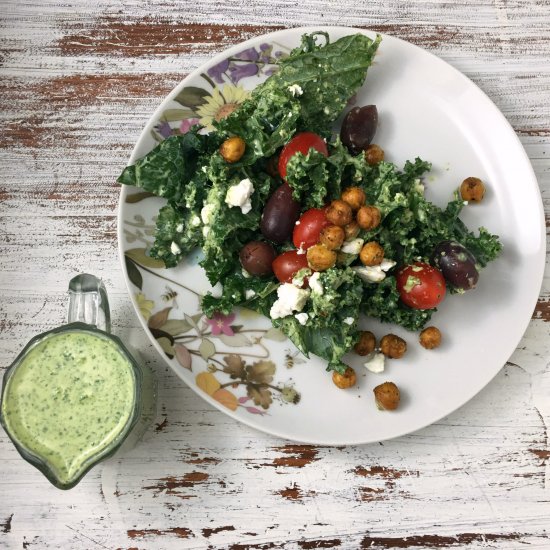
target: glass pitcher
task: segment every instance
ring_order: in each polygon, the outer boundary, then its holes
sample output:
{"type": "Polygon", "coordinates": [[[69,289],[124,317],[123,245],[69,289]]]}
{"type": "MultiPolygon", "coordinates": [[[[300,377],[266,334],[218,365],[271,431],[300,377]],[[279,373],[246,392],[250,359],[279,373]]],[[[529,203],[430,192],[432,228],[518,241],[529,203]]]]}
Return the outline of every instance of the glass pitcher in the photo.
{"type": "Polygon", "coordinates": [[[155,415],[156,383],[151,371],[136,361],[119,338],[110,333],[110,314],[107,295],[104,285],[93,275],[81,274],[71,280],[69,286],[68,323],[32,338],[4,374],[0,407],[0,422],[22,457],[41,471],[59,489],[69,489],[75,486],[89,470],[99,462],[115,454],[126,441],[125,448],[135,443],[143,434],[155,415]]]}

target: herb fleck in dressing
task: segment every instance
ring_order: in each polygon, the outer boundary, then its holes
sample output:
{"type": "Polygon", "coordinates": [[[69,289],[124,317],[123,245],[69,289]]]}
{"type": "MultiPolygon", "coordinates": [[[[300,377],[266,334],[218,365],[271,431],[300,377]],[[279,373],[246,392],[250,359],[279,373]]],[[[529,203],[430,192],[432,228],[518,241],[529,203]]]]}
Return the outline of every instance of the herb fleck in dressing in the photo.
{"type": "Polygon", "coordinates": [[[6,423],[14,437],[27,449],[44,460],[61,482],[66,483],[79,476],[89,459],[105,450],[124,430],[134,410],[136,381],[132,365],[111,340],[90,332],[72,331],[47,336],[26,354],[10,379],[5,389],[2,411],[6,423]]]}

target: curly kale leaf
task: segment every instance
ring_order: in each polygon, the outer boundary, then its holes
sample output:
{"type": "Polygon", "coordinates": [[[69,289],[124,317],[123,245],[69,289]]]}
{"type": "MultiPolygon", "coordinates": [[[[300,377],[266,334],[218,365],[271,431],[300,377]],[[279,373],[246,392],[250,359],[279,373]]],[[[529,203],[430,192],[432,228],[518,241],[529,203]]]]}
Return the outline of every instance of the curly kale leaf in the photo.
{"type": "Polygon", "coordinates": [[[327,135],[330,131],[330,125],[341,113],[350,98],[363,83],[381,40],[380,35],[373,40],[362,34],[355,34],[343,37],[331,43],[327,33],[320,32],[302,36],[301,45],[293,50],[288,57],[281,60],[279,70],[258,89],[257,94],[270,93],[278,89],[287,89],[293,85],[299,85],[303,92],[300,98],[301,111],[299,128],[327,135]],[[324,44],[316,44],[318,35],[324,37],[324,44]]]}
{"type": "Polygon", "coordinates": [[[395,277],[388,277],[381,282],[376,284],[367,284],[364,288],[362,303],[362,313],[368,316],[376,318],[386,323],[394,323],[412,331],[421,330],[430,319],[436,309],[423,310],[419,310],[408,308],[401,303],[399,297],[399,293],[397,289],[395,277]]]}
{"type": "Polygon", "coordinates": [[[199,156],[209,149],[208,144],[208,137],[198,134],[194,130],[183,135],[171,136],[159,144],[150,152],[131,166],[126,167],[117,181],[122,184],[140,187],[147,191],[176,203],[180,203],[186,185],[193,177],[196,171],[199,156]]]}
{"type": "Polygon", "coordinates": [[[274,326],[280,328],[305,355],[312,353],[328,361],[327,370],[335,370],[342,373],[347,366],[342,360],[343,356],[351,349],[357,340],[358,332],[356,322],[359,316],[363,291],[361,282],[350,268],[343,269],[333,268],[320,274],[319,280],[324,290],[322,294],[312,292],[303,312],[308,314],[308,319],[305,325],[300,324],[296,317],[292,315],[273,321],[274,326]]]}

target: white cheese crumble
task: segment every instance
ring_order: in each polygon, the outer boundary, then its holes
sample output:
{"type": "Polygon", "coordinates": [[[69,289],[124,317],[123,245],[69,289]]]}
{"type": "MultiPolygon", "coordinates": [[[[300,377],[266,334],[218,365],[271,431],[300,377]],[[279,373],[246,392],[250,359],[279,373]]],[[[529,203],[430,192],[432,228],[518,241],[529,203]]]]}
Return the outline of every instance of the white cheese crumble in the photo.
{"type": "Polygon", "coordinates": [[[354,322],[354,318],[352,317],[347,317],[342,321],[345,323],[351,326],[354,322]]]}
{"type": "Polygon", "coordinates": [[[314,272],[309,278],[308,280],[309,286],[312,292],[321,295],[323,295],[324,291],[324,289],[320,281],[319,280],[320,276],[320,272],[314,272]]]}
{"type": "Polygon", "coordinates": [[[295,315],[295,317],[301,325],[305,325],[306,324],[309,317],[309,316],[307,313],[303,312],[304,313],[299,313],[295,315]]]}
{"type": "Polygon", "coordinates": [[[210,230],[210,226],[206,225],[204,227],[203,225],[202,231],[203,237],[206,238],[210,230]]]}
{"type": "MultiPolygon", "coordinates": [[[[183,224],[179,224],[176,228],[176,232],[178,233],[182,233],[184,229],[184,225],[183,224]]],[[[200,224],[200,219],[199,222],[200,224]]]]}
{"type": "Polygon", "coordinates": [[[216,207],[214,204],[205,204],[201,210],[201,219],[204,225],[209,225],[213,218],[216,207]]]}
{"type": "Polygon", "coordinates": [[[224,201],[231,207],[240,207],[243,214],[247,214],[252,209],[252,205],[250,199],[251,196],[254,191],[253,185],[249,178],[247,178],[240,181],[239,184],[231,186],[228,190],[224,201]]]}
{"type": "Polygon", "coordinates": [[[242,269],[242,274],[244,278],[250,278],[251,276],[251,274],[243,268],[242,269]]]}
{"type": "Polygon", "coordinates": [[[373,266],[357,266],[352,268],[355,272],[363,281],[368,282],[376,283],[380,282],[385,279],[387,271],[397,264],[394,260],[383,259],[381,264],[373,266]]]}
{"type": "MultiPolygon", "coordinates": [[[[194,227],[196,227],[200,225],[201,224],[201,220],[199,216],[195,215],[191,218],[191,225],[194,227]]],[[[183,227],[181,224],[182,229],[179,232],[183,231],[183,227]]],[[[178,226],[178,230],[179,228],[181,226],[178,226]]]]}
{"type": "Polygon", "coordinates": [[[300,255],[306,254],[306,250],[301,247],[296,250],[296,252],[299,256],[300,255]]]}
{"type": "Polygon", "coordinates": [[[181,249],[176,242],[172,242],[171,245],[170,249],[172,254],[175,255],[177,255],[181,253],[181,249]]]}
{"type": "Polygon", "coordinates": [[[364,240],[360,238],[356,238],[351,240],[344,242],[341,248],[341,251],[348,254],[359,254],[364,244],[364,240]]]}
{"type": "Polygon", "coordinates": [[[246,300],[250,300],[252,298],[256,295],[256,293],[255,291],[251,289],[247,289],[245,292],[245,296],[246,300]]]}
{"type": "Polygon", "coordinates": [[[290,283],[285,283],[280,285],[277,291],[278,298],[271,307],[270,314],[270,318],[275,319],[282,318],[292,314],[293,311],[301,311],[303,308],[309,296],[310,291],[306,289],[300,289],[290,283]]]}
{"type": "Polygon", "coordinates": [[[288,91],[292,94],[293,97],[298,97],[302,95],[303,93],[303,89],[297,84],[295,84],[288,87],[288,91]]]}
{"type": "Polygon", "coordinates": [[[374,373],[379,374],[383,372],[385,367],[385,357],[383,353],[379,352],[373,352],[367,356],[367,361],[363,364],[369,371],[374,373]]]}

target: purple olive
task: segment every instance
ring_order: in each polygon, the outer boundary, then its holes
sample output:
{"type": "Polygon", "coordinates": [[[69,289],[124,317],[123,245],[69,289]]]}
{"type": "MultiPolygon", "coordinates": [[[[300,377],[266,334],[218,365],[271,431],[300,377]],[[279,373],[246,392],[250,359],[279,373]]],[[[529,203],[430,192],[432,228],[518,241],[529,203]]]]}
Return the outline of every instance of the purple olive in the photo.
{"type": "Polygon", "coordinates": [[[260,224],[260,228],[263,235],[271,241],[280,244],[291,239],[295,223],[299,217],[300,213],[300,204],[292,198],[292,190],[288,184],[285,183],[277,188],[267,202],[264,208],[260,224]]]}
{"type": "Polygon", "coordinates": [[[356,155],[367,148],[371,143],[376,131],[378,122],[378,113],[375,105],[368,105],[363,107],[354,107],[348,112],[343,121],[340,135],[342,143],[346,146],[351,153],[356,155]]]}
{"type": "Polygon", "coordinates": [[[479,275],[476,265],[475,257],[462,245],[455,241],[447,240],[439,243],[436,247],[431,258],[433,265],[440,269],[446,281],[457,289],[466,290],[474,288],[478,281],[479,275]]]}
{"type": "Polygon", "coordinates": [[[272,263],[276,256],[276,253],[273,247],[269,243],[258,241],[251,241],[242,248],[239,255],[242,266],[247,272],[253,275],[262,277],[272,274],[272,263]]]}

